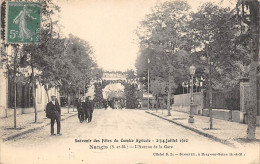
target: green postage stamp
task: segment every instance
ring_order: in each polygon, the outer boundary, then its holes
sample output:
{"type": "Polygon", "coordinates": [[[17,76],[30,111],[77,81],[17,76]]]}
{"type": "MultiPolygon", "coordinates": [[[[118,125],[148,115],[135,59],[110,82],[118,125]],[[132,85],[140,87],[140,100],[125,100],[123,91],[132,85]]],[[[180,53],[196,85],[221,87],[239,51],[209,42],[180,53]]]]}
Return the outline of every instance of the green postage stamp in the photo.
{"type": "Polygon", "coordinates": [[[7,2],[7,6],[6,8],[7,10],[6,15],[7,13],[6,19],[7,17],[6,28],[6,43],[22,43],[20,44],[27,43],[32,43],[36,44],[40,43],[41,21],[41,3],[31,2],[7,2]]]}

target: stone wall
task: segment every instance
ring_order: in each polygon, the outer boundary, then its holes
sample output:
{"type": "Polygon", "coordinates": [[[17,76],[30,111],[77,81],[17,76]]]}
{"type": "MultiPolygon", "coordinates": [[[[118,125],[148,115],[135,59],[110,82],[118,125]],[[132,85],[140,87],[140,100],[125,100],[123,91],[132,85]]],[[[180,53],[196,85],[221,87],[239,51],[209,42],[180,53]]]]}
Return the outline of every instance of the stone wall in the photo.
{"type": "MultiPolygon", "coordinates": [[[[244,112],[236,111],[224,110],[223,108],[222,110],[218,109],[213,109],[213,118],[224,120],[237,122],[239,123],[243,123],[247,124],[247,118],[244,112]]],[[[209,117],[209,114],[208,109],[203,109],[202,115],[205,116],[209,117]]],[[[260,124],[260,116],[257,116],[256,124],[259,126],[260,124]]]]}
{"type": "Polygon", "coordinates": [[[174,95],[174,104],[172,106],[172,110],[174,110],[182,112],[188,113],[190,112],[190,107],[192,110],[193,115],[194,114],[200,114],[203,107],[203,96],[202,92],[195,92],[194,95],[194,101],[192,107],[190,105],[190,93],[186,94],[174,95]]]}
{"type": "MultiPolygon", "coordinates": [[[[213,109],[212,112],[213,113],[212,117],[214,118],[230,121],[232,119],[231,116],[231,112],[230,110],[220,109],[213,109]]],[[[202,115],[205,116],[209,117],[209,110],[207,109],[203,109],[202,111],[202,115]]]]}
{"type": "MultiPolygon", "coordinates": [[[[186,94],[174,95],[174,105],[190,105],[190,93],[186,94]]],[[[193,93],[194,102],[192,103],[195,105],[203,105],[203,96],[202,92],[197,92],[193,93]]]]}

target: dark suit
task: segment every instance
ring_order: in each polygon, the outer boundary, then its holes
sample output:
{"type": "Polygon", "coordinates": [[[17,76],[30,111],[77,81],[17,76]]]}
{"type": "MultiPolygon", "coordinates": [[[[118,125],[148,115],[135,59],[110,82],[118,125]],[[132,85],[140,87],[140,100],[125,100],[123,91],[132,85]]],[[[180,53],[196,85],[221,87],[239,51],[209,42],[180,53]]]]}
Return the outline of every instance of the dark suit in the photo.
{"type": "Polygon", "coordinates": [[[86,100],[86,106],[88,114],[88,122],[91,122],[92,120],[93,109],[93,105],[92,101],[88,100],[86,100]]]}
{"type": "Polygon", "coordinates": [[[85,114],[85,118],[84,118],[86,122],[88,118],[88,123],[90,119],[90,110],[89,110],[87,102],[85,102],[84,112],[85,114]]]}
{"type": "Polygon", "coordinates": [[[57,134],[60,134],[60,130],[61,126],[60,124],[61,116],[60,118],[61,111],[60,107],[57,101],[56,100],[54,105],[53,102],[49,102],[47,105],[46,110],[46,116],[51,119],[51,134],[54,134],[54,129],[55,119],[57,123],[57,134]]]}
{"type": "Polygon", "coordinates": [[[83,102],[78,102],[77,107],[78,113],[78,117],[81,123],[83,122],[85,118],[84,119],[85,110],[86,106],[85,108],[85,103],[83,102]]]}
{"type": "Polygon", "coordinates": [[[104,100],[103,102],[103,106],[105,109],[106,110],[108,106],[108,104],[107,100],[104,100]]]}

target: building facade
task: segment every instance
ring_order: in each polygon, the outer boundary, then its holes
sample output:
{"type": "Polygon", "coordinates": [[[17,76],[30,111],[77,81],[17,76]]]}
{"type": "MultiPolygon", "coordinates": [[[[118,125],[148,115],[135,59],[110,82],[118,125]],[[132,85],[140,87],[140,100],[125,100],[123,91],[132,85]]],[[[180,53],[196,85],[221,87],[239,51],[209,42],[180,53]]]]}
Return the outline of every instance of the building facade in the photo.
{"type": "MultiPolygon", "coordinates": [[[[0,118],[8,117],[14,114],[15,98],[16,96],[16,112],[19,116],[19,114],[24,114],[34,112],[33,101],[33,92],[32,85],[29,81],[31,80],[29,80],[31,73],[29,68],[25,68],[25,69],[27,73],[24,75],[17,75],[16,92],[16,94],[14,90],[14,84],[13,80],[11,76],[8,76],[7,72],[4,66],[0,68],[0,118]]],[[[37,81],[35,87],[36,103],[36,107],[37,111],[44,111],[47,103],[49,102],[48,98],[47,93],[42,85],[38,82],[37,81]]],[[[50,88],[48,91],[49,98],[52,94],[56,96],[59,102],[60,102],[60,97],[59,90],[58,86],[52,85],[55,87],[50,88]]],[[[4,50],[6,51],[6,52],[10,54],[12,53],[11,47],[10,46],[4,50]]],[[[2,64],[2,55],[0,59],[0,60],[2,64]]]]}

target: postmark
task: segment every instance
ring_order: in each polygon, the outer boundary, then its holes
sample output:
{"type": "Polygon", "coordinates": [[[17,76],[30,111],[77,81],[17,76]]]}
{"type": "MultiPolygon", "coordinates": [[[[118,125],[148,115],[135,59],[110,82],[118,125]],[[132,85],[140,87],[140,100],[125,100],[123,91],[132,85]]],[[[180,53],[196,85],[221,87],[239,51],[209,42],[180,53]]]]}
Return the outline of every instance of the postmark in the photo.
{"type": "Polygon", "coordinates": [[[41,3],[39,2],[7,2],[6,13],[7,22],[6,23],[6,43],[16,43],[20,44],[33,43],[38,44],[40,43],[41,25],[41,3]]]}

